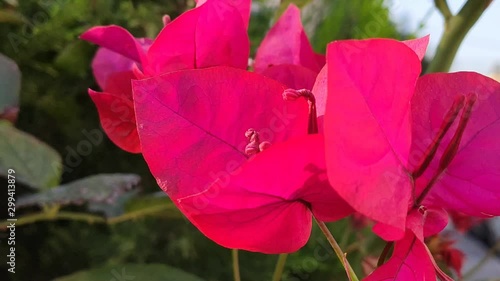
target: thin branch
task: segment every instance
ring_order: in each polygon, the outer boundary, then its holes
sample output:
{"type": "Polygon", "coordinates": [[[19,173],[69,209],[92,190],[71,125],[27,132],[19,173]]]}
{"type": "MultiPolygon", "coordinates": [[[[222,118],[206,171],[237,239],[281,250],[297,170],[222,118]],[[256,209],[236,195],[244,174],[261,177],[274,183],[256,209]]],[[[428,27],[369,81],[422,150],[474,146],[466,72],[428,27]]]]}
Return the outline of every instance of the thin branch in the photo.
{"type": "MultiPolygon", "coordinates": [[[[165,213],[165,211],[173,211],[176,213],[167,213],[176,217],[182,217],[179,211],[172,205],[166,204],[159,206],[153,206],[129,212],[119,216],[107,219],[101,216],[80,212],[68,212],[64,211],[54,212],[51,209],[37,213],[30,214],[19,217],[15,223],[17,227],[42,221],[47,221],[68,220],[85,222],[90,224],[97,223],[107,224],[111,225],[123,222],[160,213],[165,213]]],[[[11,222],[5,221],[0,223],[0,230],[5,230],[11,222]]]]}
{"type": "Polygon", "coordinates": [[[174,205],[168,204],[161,204],[163,205],[152,206],[144,208],[139,209],[134,211],[130,211],[119,216],[107,219],[106,223],[112,225],[110,224],[115,224],[130,220],[136,219],[159,213],[172,214],[172,213],[164,211],[174,211],[174,217],[183,217],[178,210],[174,205]]]}
{"type": "Polygon", "coordinates": [[[448,22],[453,16],[453,15],[448,5],[447,0],[434,0],[435,5],[436,7],[440,12],[443,16],[445,20],[445,22],[448,22]]]}
{"type": "Polygon", "coordinates": [[[359,281],[359,280],[351,266],[346,258],[346,256],[343,251],[338,244],[328,228],[324,222],[320,221],[315,218],[315,220],[317,224],[327,239],[332,248],[341,262],[348,276],[349,280],[354,281],[359,281]]]}
{"type": "Polygon", "coordinates": [[[436,53],[426,72],[428,73],[439,72],[448,72],[459,48],[463,40],[469,31],[490,4],[492,0],[468,0],[461,9],[457,15],[451,17],[446,26],[446,28],[438,46],[436,53]]]}
{"type": "MultiPolygon", "coordinates": [[[[36,213],[24,216],[17,219],[14,225],[18,226],[35,223],[41,221],[71,220],[78,221],[82,221],[86,222],[90,224],[95,223],[105,223],[106,219],[100,216],[90,214],[86,213],[68,212],[59,212],[54,214],[50,212],[39,212],[41,213],[36,213]]],[[[5,230],[10,223],[9,221],[5,221],[0,224],[0,230],[5,230]]]]}

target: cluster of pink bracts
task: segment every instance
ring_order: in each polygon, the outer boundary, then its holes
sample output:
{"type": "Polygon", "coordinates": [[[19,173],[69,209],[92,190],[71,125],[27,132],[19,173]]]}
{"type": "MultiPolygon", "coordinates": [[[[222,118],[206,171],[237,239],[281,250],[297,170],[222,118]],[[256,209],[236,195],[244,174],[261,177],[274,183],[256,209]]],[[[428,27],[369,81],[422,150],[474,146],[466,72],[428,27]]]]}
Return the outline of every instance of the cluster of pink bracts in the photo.
{"type": "Polygon", "coordinates": [[[429,37],[404,42],[382,39],[336,41],[328,45],[326,58],[314,52],[301,25],[299,9],[292,4],[269,32],[258,49],[252,71],[248,71],[249,43],[247,32],[251,0],[199,0],[197,6],[172,21],[166,20],[164,28],[155,40],[135,38],[119,26],[93,27],[80,37],[101,46],[92,64],[96,79],[103,92],[88,91],[98,110],[102,126],[111,140],[125,151],[142,153],[159,185],[192,223],[211,239],[225,247],[268,253],[293,252],[302,247],[309,238],[313,216],[320,221],[335,221],[356,212],[375,221],[374,232],[387,241],[396,241],[392,258],[368,276],[365,280],[436,280],[451,280],[437,267],[424,242],[424,238],[439,233],[448,223],[448,212],[456,212],[475,217],[500,216],[500,84],[486,77],[470,72],[429,74],[420,77],[422,61],[429,37]]]}

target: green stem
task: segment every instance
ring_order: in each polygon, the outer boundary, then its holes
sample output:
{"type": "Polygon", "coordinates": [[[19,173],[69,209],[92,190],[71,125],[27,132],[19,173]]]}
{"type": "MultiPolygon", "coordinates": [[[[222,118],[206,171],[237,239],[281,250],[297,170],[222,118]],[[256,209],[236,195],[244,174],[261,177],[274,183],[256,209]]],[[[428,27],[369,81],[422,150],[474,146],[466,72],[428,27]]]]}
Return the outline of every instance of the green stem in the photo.
{"type": "Polygon", "coordinates": [[[327,239],[328,241],[347,273],[349,280],[354,281],[359,281],[358,277],[357,276],[348,261],[344,253],[338,244],[333,236],[324,222],[320,221],[315,218],[315,220],[317,224],[327,239]]]}
{"type": "MultiPolygon", "coordinates": [[[[16,226],[20,226],[43,221],[69,220],[86,222],[90,224],[95,223],[104,223],[110,225],[159,213],[163,213],[168,210],[176,211],[175,216],[181,217],[180,214],[174,206],[169,204],[159,206],[155,206],[129,212],[117,217],[107,219],[103,217],[87,213],[71,212],[59,211],[50,209],[37,213],[25,215],[17,219],[16,226]]],[[[0,230],[5,230],[10,222],[8,221],[0,222],[0,230]]]]}
{"type": "MultiPolygon", "coordinates": [[[[79,221],[83,221],[89,223],[104,223],[107,221],[103,217],[95,215],[85,213],[69,212],[59,212],[55,214],[48,212],[37,213],[28,215],[18,218],[16,222],[16,226],[18,226],[35,223],[41,221],[69,220],[79,221]]],[[[0,229],[4,230],[8,226],[10,222],[6,221],[0,223],[0,229]]]]}
{"type": "Polygon", "coordinates": [[[436,5],[444,16],[445,20],[445,30],[439,44],[435,55],[426,72],[428,73],[439,72],[448,72],[456,55],[460,45],[470,29],[474,25],[491,2],[491,0],[468,0],[461,9],[457,15],[452,15],[445,1],[435,0],[436,5]]]}
{"type": "Polygon", "coordinates": [[[279,281],[281,280],[284,269],[288,255],[289,254],[280,254],[278,258],[278,259],[273,276],[272,281],[279,281]]]}
{"type": "Polygon", "coordinates": [[[234,281],[241,281],[239,266],[239,262],[238,251],[237,249],[232,249],[232,263],[233,269],[234,281]]]}
{"type": "Polygon", "coordinates": [[[126,213],[122,215],[116,217],[110,218],[106,221],[108,225],[109,224],[115,224],[130,220],[139,218],[144,217],[158,213],[167,214],[173,214],[165,211],[174,211],[176,217],[183,217],[178,210],[174,205],[170,204],[163,204],[161,205],[153,206],[132,211],[126,213]]]}
{"type": "Polygon", "coordinates": [[[438,10],[440,11],[443,16],[445,20],[445,22],[448,22],[451,17],[453,17],[453,15],[450,9],[446,0],[434,0],[435,5],[438,10]]]}

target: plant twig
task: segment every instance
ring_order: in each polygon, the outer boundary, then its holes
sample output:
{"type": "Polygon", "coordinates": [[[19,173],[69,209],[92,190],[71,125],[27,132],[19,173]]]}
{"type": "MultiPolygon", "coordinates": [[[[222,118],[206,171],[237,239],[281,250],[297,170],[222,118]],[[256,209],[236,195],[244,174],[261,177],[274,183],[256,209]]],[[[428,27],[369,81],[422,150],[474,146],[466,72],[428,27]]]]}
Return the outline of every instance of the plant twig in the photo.
{"type": "Polygon", "coordinates": [[[108,224],[115,224],[130,220],[136,219],[139,218],[144,217],[158,213],[161,213],[167,211],[174,211],[176,215],[179,215],[179,217],[182,217],[180,213],[177,208],[173,205],[169,204],[161,204],[163,205],[152,206],[125,213],[122,215],[115,217],[107,219],[106,222],[108,224]]]}
{"type": "Polygon", "coordinates": [[[272,281],[279,281],[281,280],[284,269],[288,255],[289,254],[280,254],[277,261],[274,273],[272,279],[272,281]]]}
{"type": "Polygon", "coordinates": [[[453,15],[448,5],[447,0],[434,0],[435,5],[436,7],[440,12],[443,16],[445,20],[445,22],[448,22],[453,16],[453,15]]]}
{"type": "Polygon", "coordinates": [[[340,247],[331,233],[324,222],[320,221],[315,218],[315,220],[317,224],[327,239],[329,243],[344,267],[349,278],[349,280],[354,281],[359,281],[359,280],[351,266],[347,260],[345,255],[341,248],[340,247]]]}
{"type": "MultiPolygon", "coordinates": [[[[90,224],[97,223],[109,224],[110,225],[119,223],[130,220],[148,216],[167,211],[174,211],[182,217],[175,207],[169,204],[158,206],[154,206],[134,211],[129,212],[119,216],[107,219],[101,216],[87,213],[79,212],[55,211],[51,209],[47,209],[44,211],[37,213],[29,214],[18,218],[16,222],[16,226],[26,225],[42,221],[47,221],[68,220],[85,222],[90,224]]],[[[5,230],[10,222],[6,221],[0,223],[0,230],[5,230]]]]}
{"type": "MultiPolygon", "coordinates": [[[[468,0],[461,9],[458,14],[451,17],[448,21],[445,27],[446,27],[437,49],[436,53],[426,72],[428,73],[439,72],[448,72],[456,55],[460,45],[468,32],[477,21],[489,5],[492,0],[468,0]]],[[[436,0],[435,2],[441,2],[436,0]]]]}
{"type": "MultiPolygon", "coordinates": [[[[17,227],[18,226],[35,223],[41,221],[69,220],[79,221],[83,221],[91,224],[94,223],[105,223],[106,219],[100,216],[90,214],[86,213],[70,212],[59,212],[54,214],[50,212],[39,212],[41,213],[36,213],[28,215],[18,218],[15,223],[17,227]]],[[[5,221],[0,224],[0,229],[5,230],[9,224],[9,222],[5,221]]]]}

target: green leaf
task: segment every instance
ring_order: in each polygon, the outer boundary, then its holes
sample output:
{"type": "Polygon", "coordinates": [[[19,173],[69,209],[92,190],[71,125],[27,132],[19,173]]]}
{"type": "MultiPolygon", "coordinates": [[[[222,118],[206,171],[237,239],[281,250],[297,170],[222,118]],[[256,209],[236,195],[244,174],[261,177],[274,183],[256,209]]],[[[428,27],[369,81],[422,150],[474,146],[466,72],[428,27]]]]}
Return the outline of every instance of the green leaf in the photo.
{"type": "Polygon", "coordinates": [[[32,136],[17,129],[7,122],[0,120],[0,176],[6,177],[8,169],[13,169],[15,172],[16,180],[33,188],[46,189],[58,185],[62,171],[62,160],[59,154],[53,149],[44,143],[32,136]]]}
{"type": "Polygon", "coordinates": [[[56,204],[60,205],[81,204],[88,202],[94,202],[112,204],[118,199],[120,195],[137,187],[140,181],[140,176],[133,174],[100,174],[91,176],[42,192],[25,196],[19,198],[16,207],[21,208],[26,206],[56,204]]]}
{"type": "Polygon", "coordinates": [[[126,192],[118,196],[113,204],[110,204],[106,202],[91,202],[87,205],[87,209],[91,212],[98,213],[102,213],[105,218],[111,218],[119,216],[125,213],[125,204],[131,200],[132,198],[136,197],[140,190],[136,189],[131,191],[126,192]]]}
{"type": "MultiPolygon", "coordinates": [[[[17,114],[17,109],[19,105],[19,94],[21,83],[21,74],[16,63],[12,60],[4,55],[0,54],[0,118],[10,109],[16,109],[16,116],[17,114]]],[[[1,13],[0,16],[1,19],[1,13]]]]}
{"type": "Polygon", "coordinates": [[[54,64],[55,66],[69,74],[74,75],[80,77],[85,77],[88,70],[88,57],[92,55],[95,51],[94,47],[86,42],[80,40],[75,42],[71,43],[64,47],[64,48],[55,59],[54,64]]]}
{"type": "Polygon", "coordinates": [[[175,268],[166,265],[158,264],[125,264],[121,265],[106,266],[85,271],[81,271],[68,276],[55,279],[54,281],[133,281],[194,281],[203,281],[203,279],[175,268]]]}
{"type": "Polygon", "coordinates": [[[334,40],[376,38],[384,38],[407,39],[409,34],[401,34],[398,30],[397,26],[391,21],[389,10],[386,1],[380,0],[367,1],[363,0],[315,0],[309,5],[303,8],[303,19],[305,19],[305,26],[306,30],[312,39],[313,46],[315,50],[321,53],[325,53],[327,44],[334,40]]]}

